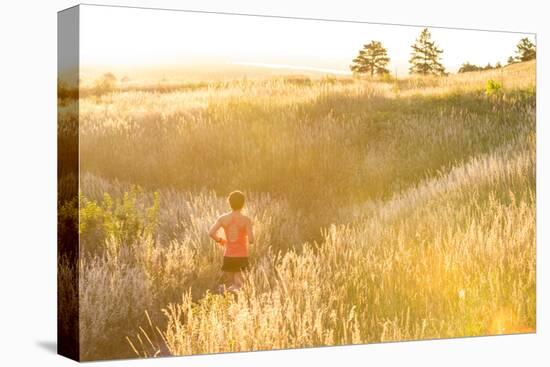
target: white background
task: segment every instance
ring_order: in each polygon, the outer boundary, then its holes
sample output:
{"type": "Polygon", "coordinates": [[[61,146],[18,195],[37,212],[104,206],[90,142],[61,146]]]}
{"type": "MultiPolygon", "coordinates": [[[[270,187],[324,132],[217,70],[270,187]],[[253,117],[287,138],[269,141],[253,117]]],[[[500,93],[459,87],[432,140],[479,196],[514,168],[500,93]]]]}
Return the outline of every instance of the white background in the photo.
{"type": "MultiPolygon", "coordinates": [[[[74,363],[55,354],[56,324],[56,29],[57,11],[76,4],[72,1],[50,0],[46,1],[3,1],[0,10],[0,254],[0,364],[7,366],[25,365],[62,366],[74,363]]],[[[550,35],[545,1],[394,1],[325,1],[271,0],[262,2],[241,0],[165,1],[99,1],[95,3],[306,17],[518,31],[537,33],[537,146],[538,150],[537,179],[538,265],[537,270],[538,306],[536,335],[503,336],[295,350],[168,358],[160,360],[140,360],[104,362],[100,365],[127,366],[251,366],[312,365],[321,366],[350,365],[463,366],[467,365],[538,366],[550,365],[550,324],[548,298],[550,294],[547,269],[550,263],[546,246],[549,238],[548,215],[549,205],[548,192],[549,130],[547,123],[549,94],[548,51],[550,35]]]]}

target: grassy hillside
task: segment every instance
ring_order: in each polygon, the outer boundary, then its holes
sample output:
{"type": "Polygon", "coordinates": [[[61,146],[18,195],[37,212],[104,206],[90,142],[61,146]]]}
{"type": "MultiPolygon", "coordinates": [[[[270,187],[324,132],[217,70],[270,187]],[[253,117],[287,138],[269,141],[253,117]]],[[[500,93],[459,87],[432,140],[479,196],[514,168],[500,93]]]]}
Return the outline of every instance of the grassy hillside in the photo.
{"type": "Polygon", "coordinates": [[[81,247],[84,252],[80,278],[82,355],[84,359],[251,350],[534,331],[535,323],[535,63],[523,63],[496,70],[455,75],[444,78],[412,78],[383,82],[347,79],[278,78],[209,84],[193,89],[162,91],[128,89],[80,100],[81,134],[81,247]],[[250,199],[245,211],[255,219],[258,243],[251,248],[252,265],[243,290],[236,295],[212,295],[208,290],[215,286],[221,263],[220,249],[207,238],[206,229],[226,207],[224,195],[235,189],[245,190],[250,199]],[[495,80],[502,88],[487,90],[487,80],[495,80]]]}

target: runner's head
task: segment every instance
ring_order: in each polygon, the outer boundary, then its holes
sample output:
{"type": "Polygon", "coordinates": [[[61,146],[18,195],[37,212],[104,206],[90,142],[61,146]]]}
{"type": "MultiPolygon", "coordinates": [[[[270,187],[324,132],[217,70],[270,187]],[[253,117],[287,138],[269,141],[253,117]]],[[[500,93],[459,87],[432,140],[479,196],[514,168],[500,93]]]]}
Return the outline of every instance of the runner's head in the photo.
{"type": "Polygon", "coordinates": [[[228,201],[230,205],[233,210],[241,210],[244,205],[245,201],[245,197],[243,193],[240,191],[234,191],[230,193],[228,197],[228,201]]]}

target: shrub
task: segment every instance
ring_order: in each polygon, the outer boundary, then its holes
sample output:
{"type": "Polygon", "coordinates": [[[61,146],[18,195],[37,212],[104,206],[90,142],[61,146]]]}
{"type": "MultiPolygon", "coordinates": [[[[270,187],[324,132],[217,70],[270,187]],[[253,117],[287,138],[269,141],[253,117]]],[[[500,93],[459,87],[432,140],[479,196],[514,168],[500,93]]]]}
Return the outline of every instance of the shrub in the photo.
{"type": "Polygon", "coordinates": [[[501,92],[502,85],[496,81],[491,79],[489,79],[486,84],[486,90],[485,92],[487,96],[498,94],[501,92]]]}
{"type": "Polygon", "coordinates": [[[129,192],[125,192],[122,197],[113,199],[109,194],[105,193],[102,203],[87,199],[84,195],[80,194],[80,214],[79,231],[81,235],[81,243],[84,250],[94,252],[100,248],[105,248],[107,238],[121,244],[130,246],[134,244],[138,237],[155,237],[158,225],[159,205],[159,192],[154,193],[151,205],[147,206],[147,196],[135,185],[129,192]]]}
{"type": "Polygon", "coordinates": [[[115,75],[111,73],[105,73],[97,80],[94,87],[94,91],[97,96],[100,96],[104,94],[110,93],[115,89],[116,85],[117,79],[115,75]]]}

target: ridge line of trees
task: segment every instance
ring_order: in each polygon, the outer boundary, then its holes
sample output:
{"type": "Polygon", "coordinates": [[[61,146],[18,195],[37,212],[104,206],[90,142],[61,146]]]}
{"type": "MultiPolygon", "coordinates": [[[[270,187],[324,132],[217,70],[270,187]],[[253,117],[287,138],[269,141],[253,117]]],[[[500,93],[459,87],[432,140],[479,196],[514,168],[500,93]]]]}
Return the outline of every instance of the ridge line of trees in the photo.
{"type": "Polygon", "coordinates": [[[497,62],[494,66],[489,63],[485,66],[480,66],[466,62],[461,65],[462,66],[458,69],[457,73],[461,73],[477,71],[482,71],[487,70],[498,69],[502,68],[501,62],[497,62]]]}
{"type": "MultiPolygon", "coordinates": [[[[445,76],[449,74],[445,68],[441,61],[441,55],[443,51],[432,39],[431,34],[427,28],[424,28],[411,46],[412,51],[409,60],[410,65],[409,70],[409,74],[445,76]]],[[[380,41],[373,40],[368,43],[363,45],[358,54],[352,61],[350,69],[355,75],[369,75],[371,78],[375,76],[384,76],[389,74],[388,65],[390,61],[387,50],[380,41]]],[[[536,58],[536,46],[526,37],[520,40],[516,47],[515,56],[510,56],[507,61],[507,65],[532,60],[536,58]]],[[[479,66],[465,61],[457,72],[460,73],[497,69],[502,67],[501,63],[497,62],[494,66],[489,63],[485,66],[479,66]]]]}

